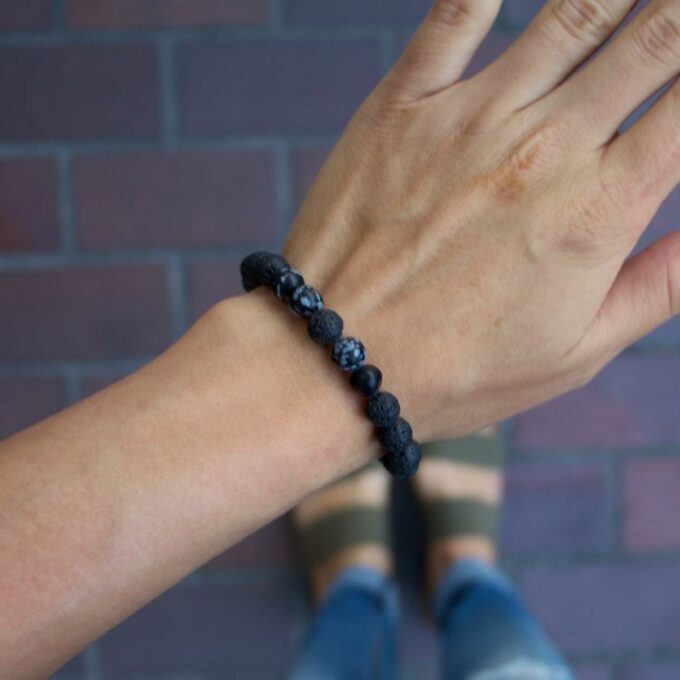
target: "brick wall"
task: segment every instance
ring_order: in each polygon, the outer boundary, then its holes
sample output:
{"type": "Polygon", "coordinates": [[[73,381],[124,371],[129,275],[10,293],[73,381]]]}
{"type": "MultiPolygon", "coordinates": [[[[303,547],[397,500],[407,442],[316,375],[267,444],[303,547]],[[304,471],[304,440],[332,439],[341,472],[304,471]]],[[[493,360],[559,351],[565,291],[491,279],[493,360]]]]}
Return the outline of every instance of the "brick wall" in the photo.
{"type": "MultiPolygon", "coordinates": [[[[424,0],[5,0],[0,3],[0,433],[6,436],[108,384],[164,348],[213,302],[238,291],[237,262],[252,247],[279,247],[297,205],[345,121],[395,57],[428,5],[424,0]]],[[[656,680],[680,677],[680,417],[680,324],[674,322],[636,345],[586,388],[517,418],[506,430],[510,458],[504,540],[506,563],[531,605],[588,680],[656,680]]],[[[303,581],[296,569],[286,520],[282,518],[214,561],[97,642],[59,674],[59,678],[253,678],[280,677],[306,621],[303,581]]],[[[401,525],[415,529],[399,537],[406,612],[402,661],[406,678],[434,678],[436,648],[417,596],[417,532],[408,495],[400,488],[395,509],[401,525]]],[[[541,3],[537,0],[507,0],[504,12],[474,65],[476,69],[502,51],[541,3]]],[[[680,195],[676,192],[662,208],[649,233],[654,237],[677,226],[680,195]]]]}

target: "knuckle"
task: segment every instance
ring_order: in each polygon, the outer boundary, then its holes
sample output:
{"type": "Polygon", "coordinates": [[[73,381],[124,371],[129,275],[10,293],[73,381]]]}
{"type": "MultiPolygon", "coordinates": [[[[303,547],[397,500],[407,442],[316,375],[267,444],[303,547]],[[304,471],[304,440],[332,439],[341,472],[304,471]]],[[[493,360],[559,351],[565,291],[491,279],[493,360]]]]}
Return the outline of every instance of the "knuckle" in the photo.
{"type": "Polygon", "coordinates": [[[609,212],[600,202],[582,199],[580,203],[576,203],[573,212],[573,217],[560,232],[559,243],[562,251],[574,253],[581,257],[600,252],[600,246],[606,241],[607,227],[610,223],[609,212]]]}
{"type": "Polygon", "coordinates": [[[583,208],[576,214],[580,215],[576,219],[568,224],[566,228],[561,231],[561,236],[558,240],[562,251],[578,254],[580,257],[592,253],[602,241],[605,229],[601,220],[595,219],[589,214],[587,208],[583,208]]]}
{"type": "Polygon", "coordinates": [[[663,64],[663,65],[674,64],[680,59],[680,17],[667,6],[658,6],[653,10],[642,20],[636,23],[632,32],[632,41],[642,58],[663,64]]]}
{"type": "Polygon", "coordinates": [[[632,199],[634,190],[629,177],[625,174],[604,177],[599,171],[588,184],[588,188],[571,204],[570,211],[573,216],[564,240],[564,246],[581,254],[598,252],[603,248],[623,248],[633,244],[628,243],[634,236],[641,221],[639,202],[632,199]]]}
{"type": "Polygon", "coordinates": [[[553,7],[553,16],[562,30],[572,37],[581,40],[585,39],[589,40],[594,39],[601,41],[611,34],[614,29],[615,24],[605,2],[601,0],[559,0],[553,7]]]}
{"type": "Polygon", "coordinates": [[[482,176],[481,180],[488,185],[493,196],[502,203],[515,203],[536,188],[543,185],[554,171],[555,162],[559,158],[564,142],[564,131],[559,123],[545,122],[529,132],[496,164],[490,172],[482,176]]]}
{"type": "MultiPolygon", "coordinates": [[[[660,193],[656,188],[654,179],[646,179],[641,176],[638,169],[641,165],[634,162],[612,169],[599,175],[593,183],[594,192],[592,204],[599,200],[600,212],[603,218],[616,223],[622,236],[627,241],[630,236],[636,241],[636,236],[653,218],[659,207],[660,202],[660,193]]],[[[666,176],[669,169],[664,168],[666,176]]],[[[680,161],[680,152],[676,158],[680,161]]],[[[659,177],[663,174],[660,170],[659,177]]]]}
{"type": "Polygon", "coordinates": [[[617,217],[623,213],[622,207],[624,198],[628,190],[627,184],[621,179],[604,178],[598,175],[594,188],[581,200],[580,211],[585,220],[594,224],[602,224],[610,222],[612,218],[617,217]]]}
{"type": "Polygon", "coordinates": [[[467,21],[478,17],[483,9],[480,5],[485,6],[485,2],[479,3],[479,0],[436,0],[432,6],[430,15],[431,20],[436,23],[451,26],[455,26],[467,21]]]}

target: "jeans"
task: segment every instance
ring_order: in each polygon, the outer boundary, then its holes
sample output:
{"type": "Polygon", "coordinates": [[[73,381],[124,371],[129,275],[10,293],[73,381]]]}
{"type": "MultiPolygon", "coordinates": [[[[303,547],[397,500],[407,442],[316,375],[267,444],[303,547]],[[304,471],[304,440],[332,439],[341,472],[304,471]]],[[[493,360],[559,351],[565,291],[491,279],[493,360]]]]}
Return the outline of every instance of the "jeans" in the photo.
{"type": "MultiPolygon", "coordinates": [[[[453,564],[443,577],[433,597],[432,605],[440,636],[442,677],[448,680],[574,680],[561,657],[520,602],[509,581],[495,568],[479,561],[465,558],[453,564]]],[[[306,636],[290,676],[291,680],[393,680],[396,676],[396,642],[398,607],[396,588],[390,579],[367,567],[355,566],[347,569],[339,575],[327,594],[306,636]]]]}

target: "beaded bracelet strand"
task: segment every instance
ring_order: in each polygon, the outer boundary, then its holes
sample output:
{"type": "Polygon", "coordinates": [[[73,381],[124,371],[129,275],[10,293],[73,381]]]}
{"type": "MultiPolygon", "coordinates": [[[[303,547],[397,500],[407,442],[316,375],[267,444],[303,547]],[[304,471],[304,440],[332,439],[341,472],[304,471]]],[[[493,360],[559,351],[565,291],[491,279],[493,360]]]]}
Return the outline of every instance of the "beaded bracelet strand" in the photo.
{"type": "Polygon", "coordinates": [[[384,451],[384,455],[380,459],[384,467],[396,478],[405,479],[416,473],[421,459],[421,446],[412,436],[412,427],[400,414],[399,400],[391,393],[380,390],[382,382],[382,372],[375,366],[365,363],[366,353],[364,346],[358,339],[342,335],[344,323],[337,313],[324,307],[323,299],[319,291],[306,283],[301,273],[290,267],[284,257],[273,253],[259,251],[246,256],[241,263],[240,269],[244,290],[248,292],[262,286],[270,287],[280,300],[287,301],[293,314],[306,319],[308,334],[314,341],[323,346],[331,346],[331,358],[340,369],[350,373],[351,387],[366,397],[365,412],[371,422],[376,426],[378,439],[384,451]]]}

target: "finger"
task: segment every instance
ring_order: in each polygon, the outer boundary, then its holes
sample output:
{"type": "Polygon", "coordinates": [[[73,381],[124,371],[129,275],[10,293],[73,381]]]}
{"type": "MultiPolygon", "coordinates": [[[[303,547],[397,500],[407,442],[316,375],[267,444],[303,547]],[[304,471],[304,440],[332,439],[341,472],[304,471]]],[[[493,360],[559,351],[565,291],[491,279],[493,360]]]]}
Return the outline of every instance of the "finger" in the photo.
{"type": "Polygon", "coordinates": [[[608,294],[586,342],[586,347],[595,355],[608,360],[630,345],[680,312],[680,232],[675,232],[657,241],[645,250],[631,258],[625,263],[608,294]]]}
{"type": "Polygon", "coordinates": [[[594,52],[617,28],[639,0],[549,0],[522,34],[500,59],[489,68],[489,77],[493,77],[497,82],[513,84],[501,97],[513,108],[521,108],[549,93],[594,52]]]}
{"type": "Polygon", "coordinates": [[[640,211],[641,221],[655,212],[659,205],[676,186],[680,179],[680,80],[676,80],[660,98],[629,128],[615,137],[605,149],[601,166],[602,174],[609,186],[618,188],[618,194],[640,211]]]}
{"type": "Polygon", "coordinates": [[[678,73],[680,69],[680,3],[664,0],[655,0],[648,5],[614,38],[609,46],[552,94],[554,104],[560,111],[569,110],[575,115],[578,127],[585,126],[596,145],[604,144],[633,110],[678,73]]]}
{"type": "Polygon", "coordinates": [[[453,84],[460,78],[483,39],[491,28],[500,8],[501,0],[435,0],[428,14],[397,63],[392,73],[399,88],[405,95],[417,99],[439,91],[453,84]]]}

